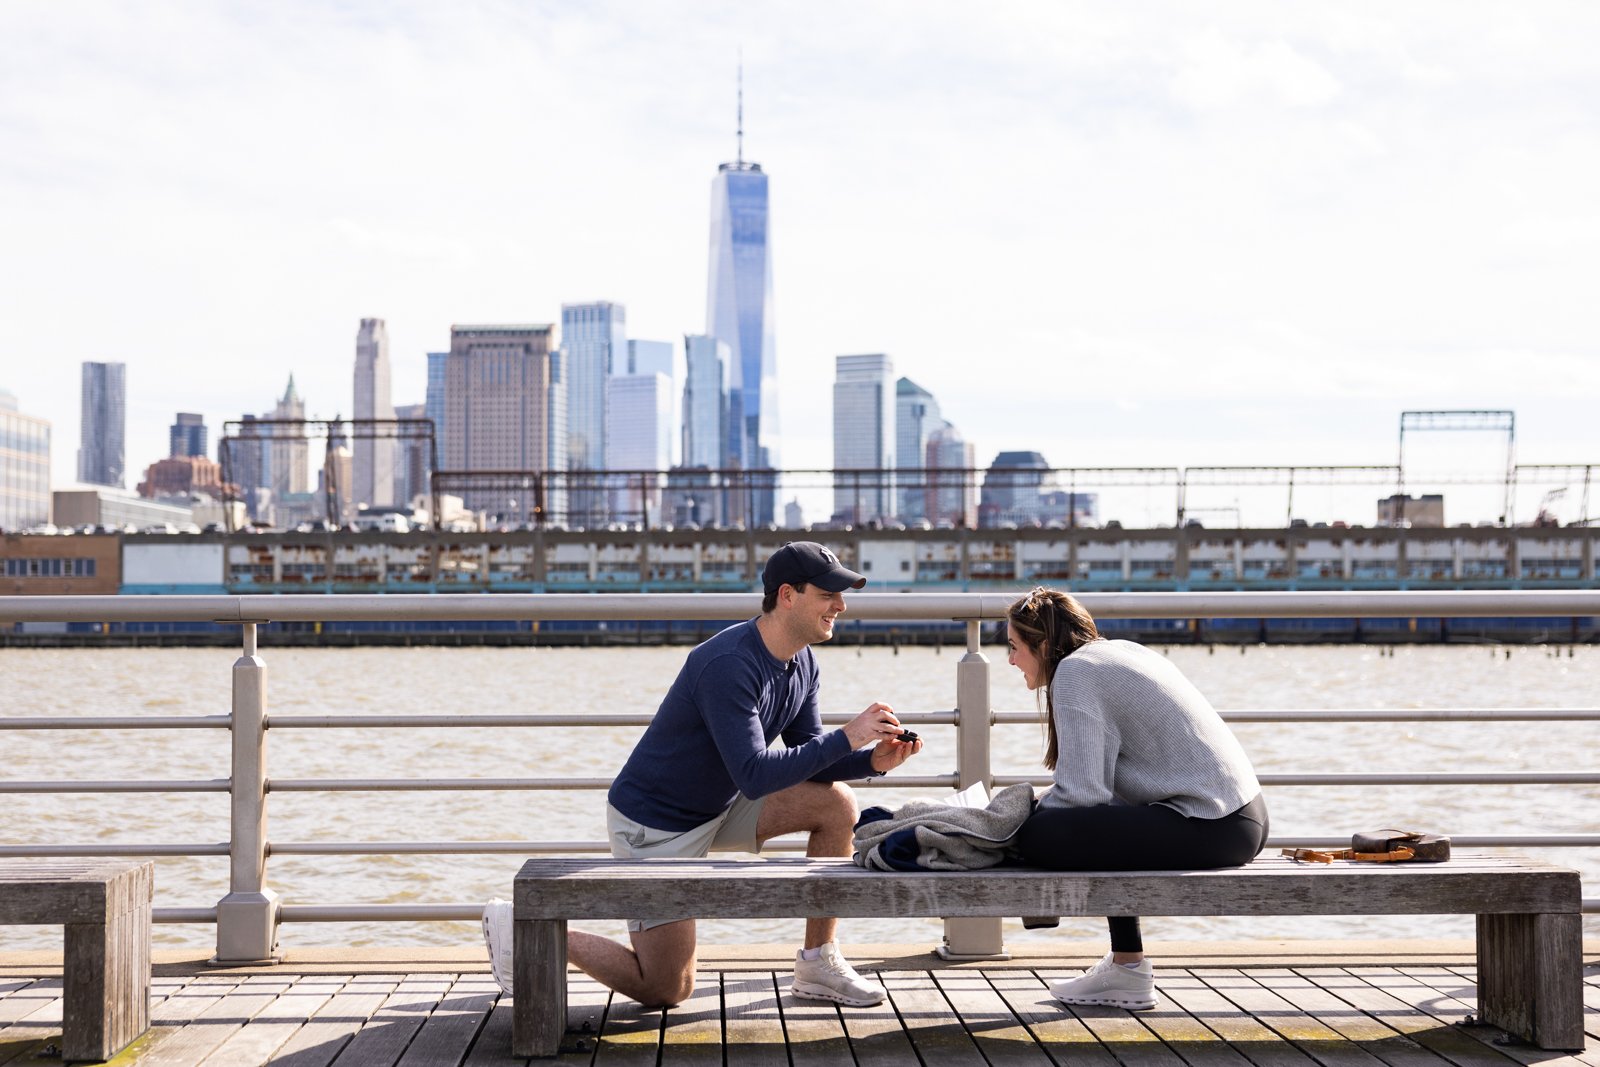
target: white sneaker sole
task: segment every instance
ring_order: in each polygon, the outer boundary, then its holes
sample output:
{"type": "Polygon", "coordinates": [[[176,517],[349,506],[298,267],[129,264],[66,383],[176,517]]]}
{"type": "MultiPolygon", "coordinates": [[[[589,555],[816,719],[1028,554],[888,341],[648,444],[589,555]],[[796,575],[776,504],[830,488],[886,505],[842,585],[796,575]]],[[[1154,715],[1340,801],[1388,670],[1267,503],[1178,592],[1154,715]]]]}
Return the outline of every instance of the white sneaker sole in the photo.
{"type": "Polygon", "coordinates": [[[884,997],[880,996],[871,999],[847,997],[828,987],[795,981],[791,987],[791,993],[797,998],[832,1002],[851,1007],[869,1007],[882,1003],[884,997]]]}
{"type": "Polygon", "coordinates": [[[497,970],[490,930],[491,925],[487,915],[481,918],[480,923],[489,957],[491,976],[502,994],[508,996],[512,994],[512,985],[510,981],[503,980],[497,970]]]}
{"type": "Polygon", "coordinates": [[[1158,998],[1119,997],[1114,995],[1079,995],[1081,996],[1052,994],[1053,998],[1065,1005],[1088,1006],[1104,1006],[1133,1011],[1150,1010],[1157,1007],[1158,998]]]}

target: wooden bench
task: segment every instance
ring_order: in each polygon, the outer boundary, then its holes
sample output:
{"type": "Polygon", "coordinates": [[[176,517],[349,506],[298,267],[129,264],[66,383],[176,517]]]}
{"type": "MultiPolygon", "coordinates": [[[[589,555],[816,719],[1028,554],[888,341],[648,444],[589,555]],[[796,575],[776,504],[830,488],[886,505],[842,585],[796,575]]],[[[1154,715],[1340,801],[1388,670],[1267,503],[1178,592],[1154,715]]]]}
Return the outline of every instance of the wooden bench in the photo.
{"type": "MultiPolygon", "coordinates": [[[[625,860],[567,857],[529,859],[514,879],[514,1054],[555,1056],[566,1025],[567,921],[677,916],[695,918],[1177,915],[1246,916],[1390,914],[1476,914],[1479,1018],[1548,1049],[1578,1049],[1584,1044],[1581,959],[1581,890],[1578,872],[1503,855],[1461,853],[1445,864],[1301,864],[1279,857],[1263,858],[1238,869],[1165,872],[1062,873],[1019,868],[953,873],[888,873],[863,870],[847,860],[625,860]]],[[[1415,927],[1401,927],[1396,934],[1415,937],[1415,927]]]]}
{"type": "Polygon", "coordinates": [[[148,1029],[151,974],[151,910],[154,864],[89,860],[0,861],[0,925],[64,925],[62,1058],[69,1061],[106,1060],[118,1053],[148,1029]]]}

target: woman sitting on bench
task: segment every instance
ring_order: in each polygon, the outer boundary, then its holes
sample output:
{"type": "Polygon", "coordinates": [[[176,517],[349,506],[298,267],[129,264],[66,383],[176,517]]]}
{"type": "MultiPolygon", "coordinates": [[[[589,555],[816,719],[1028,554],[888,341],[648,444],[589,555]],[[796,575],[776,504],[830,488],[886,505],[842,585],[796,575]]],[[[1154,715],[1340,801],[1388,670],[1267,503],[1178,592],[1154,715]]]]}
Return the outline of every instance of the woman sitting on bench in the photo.
{"type": "MultiPolygon", "coordinates": [[[[1174,870],[1245,865],[1259,853],[1268,838],[1268,816],[1258,780],[1242,747],[1204,696],[1166,657],[1132,641],[1102,639],[1088,611],[1067,593],[1038,587],[1008,608],[1008,661],[1022,672],[1030,689],[1044,691],[1048,740],[1044,761],[1055,776],[1018,835],[1016,845],[1026,865],[1059,870],[1174,870]]],[[[1137,1010],[1153,1008],[1157,1002],[1150,963],[1144,957],[1138,916],[1108,917],[1112,951],[1080,977],[1052,984],[1051,994],[1066,1004],[1105,1005],[1137,1010]]]]}

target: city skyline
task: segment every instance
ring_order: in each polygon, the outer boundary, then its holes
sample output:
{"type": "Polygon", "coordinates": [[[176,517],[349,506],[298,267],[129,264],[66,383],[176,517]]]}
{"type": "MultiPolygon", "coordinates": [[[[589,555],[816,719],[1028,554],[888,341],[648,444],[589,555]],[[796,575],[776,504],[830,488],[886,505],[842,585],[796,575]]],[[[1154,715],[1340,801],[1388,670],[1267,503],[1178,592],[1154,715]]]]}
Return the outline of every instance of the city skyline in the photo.
{"type": "Polygon", "coordinates": [[[75,470],[81,362],[128,365],[127,477],[161,457],[174,411],[202,412],[211,427],[267,408],[292,373],[312,415],[350,414],[350,329],[365,316],[388,321],[396,405],[425,399],[427,354],[447,347],[452,323],[555,322],[562,303],[603,298],[628,307],[630,333],[663,340],[701,332],[706,301],[706,177],[730,158],[758,159],[771,180],[776,340],[784,468],[827,464],[832,359],[846,352],[881,352],[936,397],[985,465],[1001,450],[1039,450],[1055,465],[1393,462],[1395,416],[1404,409],[1507,408],[1519,412],[1519,460],[1581,462],[1598,452],[1587,409],[1600,390],[1592,248],[1600,226],[1588,191],[1600,178],[1597,74],[1584,49],[1600,18],[1590,9],[1544,4],[1466,12],[1434,3],[1393,11],[1155,8],[1131,14],[1109,4],[1022,5],[981,20],[932,4],[909,26],[885,6],[825,6],[816,16],[673,4],[643,9],[550,5],[533,14],[480,3],[438,12],[288,4],[254,16],[157,4],[160,17],[93,4],[68,8],[25,1],[0,10],[0,117],[15,148],[0,165],[0,222],[13,246],[0,287],[0,381],[24,412],[50,420],[56,483],[75,470]],[[735,55],[745,55],[745,149],[734,143],[735,55]],[[458,174],[460,156],[493,145],[495,165],[458,174]],[[623,74],[594,81],[592,57],[603,52],[623,74]],[[525,145],[562,144],[554,166],[525,145]]]}

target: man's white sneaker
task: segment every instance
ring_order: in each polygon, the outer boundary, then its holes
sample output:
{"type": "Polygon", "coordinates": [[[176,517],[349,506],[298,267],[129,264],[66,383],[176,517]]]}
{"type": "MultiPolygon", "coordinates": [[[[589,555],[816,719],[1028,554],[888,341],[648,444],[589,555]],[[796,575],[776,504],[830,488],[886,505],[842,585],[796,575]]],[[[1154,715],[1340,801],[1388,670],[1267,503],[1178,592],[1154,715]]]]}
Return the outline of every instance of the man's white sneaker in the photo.
{"type": "Polygon", "coordinates": [[[1147,958],[1132,968],[1114,962],[1111,953],[1077,977],[1052,984],[1050,990],[1053,997],[1065,1004],[1110,1006],[1130,1010],[1147,1010],[1155,1007],[1158,999],[1154,989],[1152,966],[1147,958]]]}
{"type": "Polygon", "coordinates": [[[482,928],[488,952],[492,975],[502,993],[510,997],[513,992],[513,910],[511,902],[495,897],[485,905],[482,918],[482,928]]]}
{"type": "Polygon", "coordinates": [[[824,1000],[855,1007],[874,1006],[886,998],[886,990],[880,985],[862,978],[840,954],[836,943],[830,942],[821,947],[821,953],[817,959],[807,960],[797,953],[794,975],[791,990],[794,996],[805,999],[824,1000]]]}

